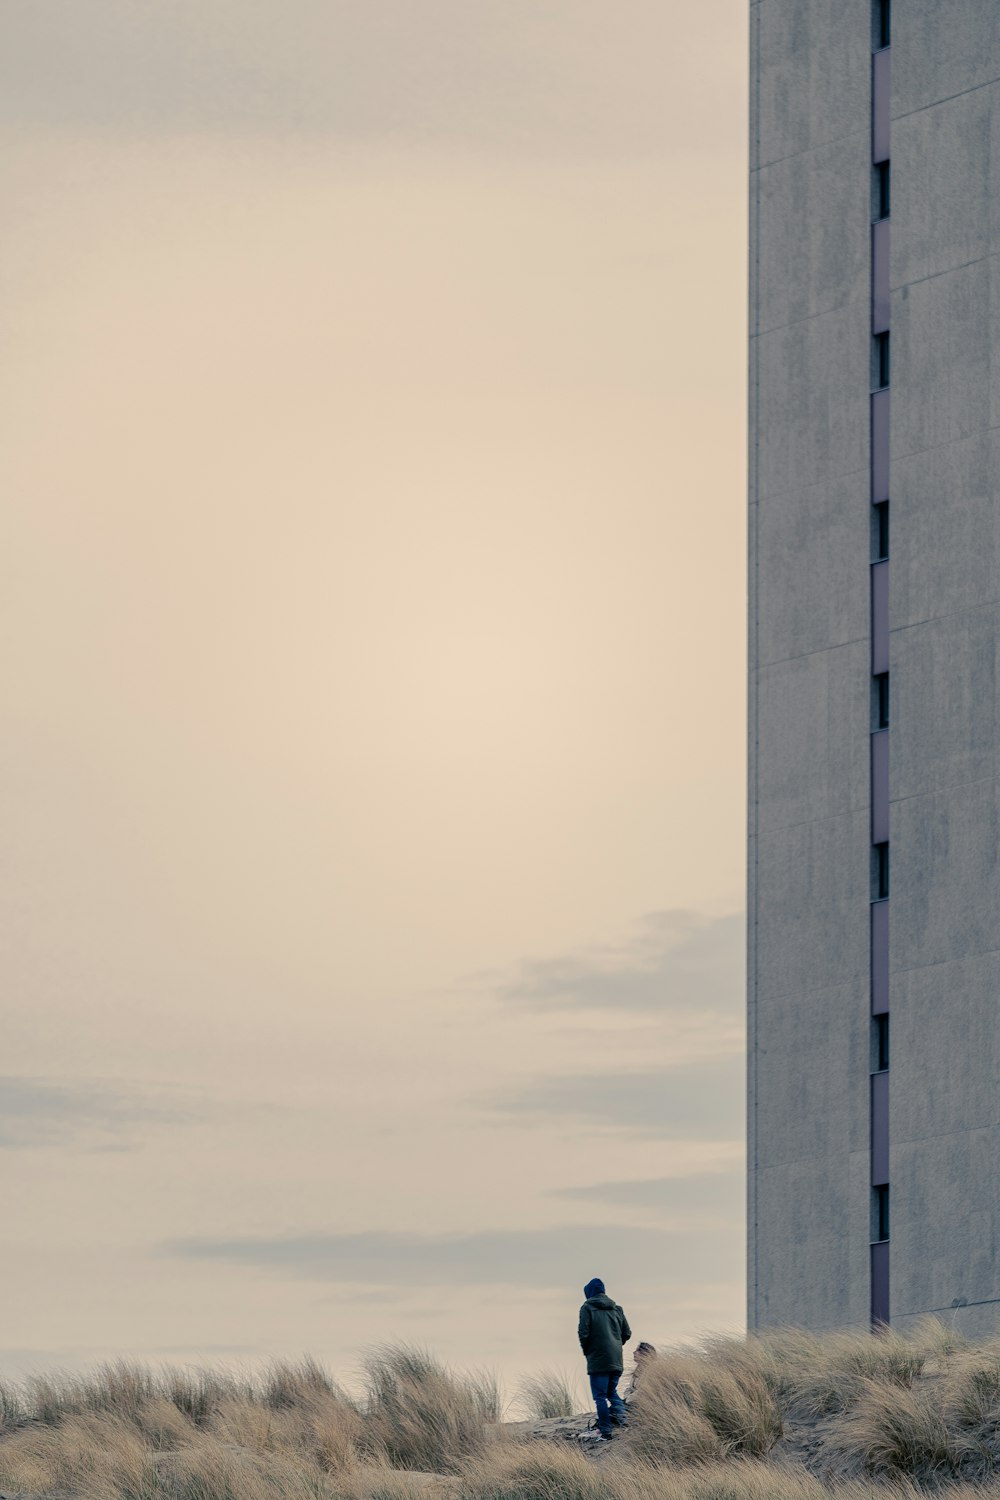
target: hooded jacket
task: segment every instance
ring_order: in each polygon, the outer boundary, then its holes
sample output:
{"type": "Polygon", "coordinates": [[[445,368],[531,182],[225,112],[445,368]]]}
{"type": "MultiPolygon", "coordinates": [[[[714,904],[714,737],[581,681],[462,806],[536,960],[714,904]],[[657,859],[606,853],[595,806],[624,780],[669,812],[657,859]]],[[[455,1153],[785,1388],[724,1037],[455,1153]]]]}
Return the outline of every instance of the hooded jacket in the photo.
{"type": "Polygon", "coordinates": [[[579,1341],[587,1360],[587,1374],[622,1373],[624,1368],[623,1346],[631,1337],[631,1331],[623,1309],[604,1292],[587,1298],[580,1310],[579,1325],[579,1341]]]}

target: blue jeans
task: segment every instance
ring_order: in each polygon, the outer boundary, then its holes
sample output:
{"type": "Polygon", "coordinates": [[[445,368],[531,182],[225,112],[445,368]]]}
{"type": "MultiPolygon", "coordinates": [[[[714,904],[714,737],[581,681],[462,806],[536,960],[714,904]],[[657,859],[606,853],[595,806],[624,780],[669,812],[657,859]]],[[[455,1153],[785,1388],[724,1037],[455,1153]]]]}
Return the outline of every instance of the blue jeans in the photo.
{"type": "Polygon", "coordinates": [[[617,1419],[625,1416],[626,1408],[617,1390],[618,1383],[621,1377],[621,1372],[589,1374],[590,1387],[596,1406],[598,1426],[602,1433],[611,1434],[612,1417],[617,1419]]]}

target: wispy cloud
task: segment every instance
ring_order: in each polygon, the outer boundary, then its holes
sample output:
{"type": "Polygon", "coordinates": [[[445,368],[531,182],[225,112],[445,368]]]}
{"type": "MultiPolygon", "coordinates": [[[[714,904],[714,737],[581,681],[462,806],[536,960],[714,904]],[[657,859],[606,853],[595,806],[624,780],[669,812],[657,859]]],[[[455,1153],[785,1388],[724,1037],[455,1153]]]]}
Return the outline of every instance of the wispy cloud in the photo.
{"type": "Polygon", "coordinates": [[[742,1167],[727,1166],[724,1170],[706,1171],[690,1177],[664,1177],[596,1182],[550,1190],[549,1196],[558,1199],[604,1205],[611,1208],[640,1209],[651,1211],[668,1222],[685,1224],[701,1228],[738,1226],[744,1217],[745,1173],[742,1167]]]}
{"type": "Polygon", "coordinates": [[[381,1231],[266,1237],[215,1237],[176,1239],[159,1247],[163,1256],[190,1261],[212,1261],[335,1283],[419,1287],[498,1285],[526,1288],[571,1288],[573,1294],[592,1274],[600,1274],[610,1285],[657,1286],[668,1276],[700,1282],[738,1278],[743,1248],[738,1236],[713,1236],[691,1230],[608,1224],[530,1229],[489,1230],[460,1234],[423,1234],[381,1231]]]}
{"type": "Polygon", "coordinates": [[[501,1001],[533,1008],[562,1009],[574,1008],[669,1015],[681,1011],[736,1019],[742,1012],[745,920],[741,913],[715,918],[688,911],[671,910],[646,914],[632,938],[622,943],[599,945],[547,958],[526,961],[513,975],[480,975],[480,981],[501,1001]]]}
{"type": "Polygon", "coordinates": [[[183,1125],[195,1123],[206,1117],[204,1105],[164,1086],[141,1085],[113,1079],[59,1079],[0,1075],[0,1150],[75,1145],[88,1149],[131,1149],[144,1128],[161,1125],[183,1125]]]}
{"type": "Polygon", "coordinates": [[[128,129],[332,131],[349,139],[503,142],[528,151],[560,145],[658,153],[676,143],[678,124],[695,117],[697,144],[725,148],[718,104],[709,109],[698,70],[678,72],[667,100],[658,95],[656,64],[677,25],[672,16],[640,0],[619,0],[620,21],[632,44],[622,50],[605,48],[606,11],[583,3],[562,14],[526,0],[429,0],[417,7],[405,0],[366,0],[365,5],[331,5],[328,0],[296,0],[291,8],[233,0],[174,0],[169,5],[133,6],[110,0],[67,5],[64,0],[31,0],[31,4],[0,8],[0,69],[2,113],[8,121],[128,129]]]}
{"type": "Polygon", "coordinates": [[[616,1130],[653,1138],[712,1141],[737,1140],[744,1134],[744,1061],[741,1055],[729,1055],[674,1069],[605,1072],[582,1075],[540,1077],[525,1084],[498,1092],[487,1102],[489,1108],[511,1121],[566,1119],[596,1128],[616,1130]]]}

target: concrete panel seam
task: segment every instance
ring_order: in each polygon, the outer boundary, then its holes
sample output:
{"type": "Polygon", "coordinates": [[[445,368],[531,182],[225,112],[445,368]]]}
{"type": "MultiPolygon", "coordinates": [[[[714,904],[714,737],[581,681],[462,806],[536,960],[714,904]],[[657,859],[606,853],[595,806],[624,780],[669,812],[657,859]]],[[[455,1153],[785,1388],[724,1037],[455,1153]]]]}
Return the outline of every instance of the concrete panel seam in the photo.
{"type": "MultiPolygon", "coordinates": [[[[950,620],[956,620],[966,617],[973,618],[978,615],[994,612],[1000,602],[1000,590],[997,597],[985,603],[960,608],[922,617],[906,624],[890,628],[890,635],[902,636],[909,631],[923,628],[924,626],[950,620]]],[[[824,649],[839,649],[833,647],[824,649]]]]}
{"type": "Polygon", "coordinates": [[[897,283],[890,282],[890,292],[917,286],[948,276],[990,260],[996,258],[1000,252],[994,251],[987,251],[982,255],[968,261],[949,266],[941,270],[929,273],[925,276],[911,279],[897,283]]]}
{"type": "MultiPolygon", "coordinates": [[[[957,443],[968,441],[972,436],[1000,431],[1000,423],[988,423],[970,432],[947,438],[938,443],[930,444],[926,446],[909,449],[891,461],[893,467],[900,463],[941,449],[950,447],[957,443]]],[[[791,492],[800,486],[789,486],[783,493],[791,492]]],[[[851,477],[847,475],[842,477],[851,477]]]]}
{"type": "Polygon", "coordinates": [[[996,1128],[996,1121],[986,1121],[981,1124],[967,1125],[961,1128],[949,1131],[931,1132],[924,1135],[913,1135],[899,1136],[897,1145],[910,1145],[928,1141],[946,1140],[956,1136],[968,1136],[970,1131],[985,1130],[991,1130],[996,1128]]]}
{"type": "MultiPolygon", "coordinates": [[[[892,974],[900,976],[919,973],[936,968],[942,968],[952,964],[964,962],[970,958],[979,959],[1000,955],[1000,947],[978,950],[973,954],[966,954],[960,957],[951,957],[922,964],[917,964],[893,967],[892,974]]],[[[790,990],[782,994],[790,994],[794,992],[790,990]]],[[[818,986],[815,988],[824,988],[827,986],[818,986]]]]}
{"type": "Polygon", "coordinates": [[[980,1299],[962,1302],[957,1308],[955,1304],[934,1308],[918,1309],[896,1313],[897,1318],[919,1316],[957,1311],[965,1307],[970,1307],[994,1305],[1000,1304],[1000,1298],[992,1298],[988,1299],[980,1299]]]}
{"type": "MultiPolygon", "coordinates": [[[[829,823],[838,823],[857,814],[866,813],[869,807],[869,796],[866,789],[864,795],[858,794],[858,800],[842,810],[787,822],[767,822],[766,826],[755,825],[758,837],[766,841],[773,835],[829,823]]],[[[917,796],[922,794],[911,794],[917,796]]]]}
{"type": "MultiPolygon", "coordinates": [[[[866,484],[870,468],[870,463],[867,459],[864,464],[854,468],[840,471],[832,476],[830,481],[813,481],[813,484],[849,480],[862,475],[866,484]]],[[[755,488],[754,493],[758,495],[757,501],[751,503],[764,503],[764,500],[776,500],[793,493],[801,492],[805,486],[800,483],[794,483],[777,489],[768,489],[762,498],[755,488]]],[[[959,441],[954,439],[935,446],[947,446],[950,441],[959,441]]]]}
{"type": "MultiPolygon", "coordinates": [[[[866,290],[824,308],[820,311],[804,317],[762,326],[754,337],[762,337],[778,332],[806,326],[815,321],[855,307],[868,309],[871,294],[866,290]]],[[[945,271],[937,274],[947,274],[945,271]]]]}
{"type": "Polygon", "coordinates": [[[833,147],[856,138],[863,138],[866,143],[869,135],[868,129],[852,129],[822,142],[815,146],[807,147],[759,163],[757,167],[752,169],[752,175],[756,175],[760,172],[783,163],[811,155],[820,151],[828,151],[833,147]]]}
{"type": "MultiPolygon", "coordinates": [[[[763,1176],[768,1173],[784,1171],[791,1166],[798,1166],[810,1163],[821,1163],[831,1161],[842,1162],[845,1155],[843,1149],[832,1149],[825,1155],[807,1155],[774,1161],[764,1166],[758,1166],[754,1168],[755,1172],[763,1176]]],[[[870,1153],[858,1151],[846,1153],[851,1156],[864,1157],[870,1153]]]]}
{"type": "Polygon", "coordinates": [[[841,641],[836,641],[815,650],[784,657],[769,659],[757,664],[756,671],[758,675],[765,670],[798,661],[805,661],[812,657],[825,655],[832,651],[844,650],[852,646],[868,643],[869,636],[864,635],[841,641]]]}
{"type": "MultiPolygon", "coordinates": [[[[913,801],[936,797],[942,794],[997,781],[997,774],[993,773],[980,777],[958,782],[949,782],[930,787],[922,791],[899,797],[890,797],[890,803],[901,805],[913,801]]],[[[817,819],[816,821],[825,821],[825,819],[817,819]]]]}
{"type": "Polygon", "coordinates": [[[891,115],[892,121],[905,120],[927,112],[951,101],[995,86],[1000,79],[991,79],[949,95],[943,96],[917,108],[897,115],[891,115]]]}

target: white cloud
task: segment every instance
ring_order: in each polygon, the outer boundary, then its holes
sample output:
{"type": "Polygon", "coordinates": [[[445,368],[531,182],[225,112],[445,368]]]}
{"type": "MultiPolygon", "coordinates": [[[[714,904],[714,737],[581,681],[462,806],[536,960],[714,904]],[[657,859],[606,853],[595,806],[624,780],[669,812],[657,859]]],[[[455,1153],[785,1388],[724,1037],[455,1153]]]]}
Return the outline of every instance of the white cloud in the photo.
{"type": "Polygon", "coordinates": [[[629,941],[597,945],[576,951],[524,962],[515,974],[480,977],[499,1000],[536,1008],[598,1009],[608,1012],[656,1012],[662,1019],[683,1011],[727,1020],[742,1013],[745,954],[745,917],[739,912],[716,918],[680,909],[647,913],[629,941]]]}

